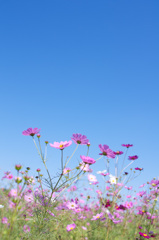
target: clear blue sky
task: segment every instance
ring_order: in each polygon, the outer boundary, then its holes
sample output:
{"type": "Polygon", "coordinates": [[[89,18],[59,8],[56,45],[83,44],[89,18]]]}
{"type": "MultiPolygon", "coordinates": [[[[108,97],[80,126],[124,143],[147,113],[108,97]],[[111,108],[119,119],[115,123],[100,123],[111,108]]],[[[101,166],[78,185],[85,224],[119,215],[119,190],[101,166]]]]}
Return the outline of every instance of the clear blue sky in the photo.
{"type": "MultiPolygon", "coordinates": [[[[1,131],[0,144],[1,151],[0,160],[1,176],[5,170],[14,170],[14,163],[22,163],[25,167],[30,166],[34,174],[36,168],[42,166],[30,137],[22,136],[22,131],[30,127],[36,127],[41,128],[42,140],[47,140],[51,142],[65,140],[70,140],[73,133],[81,133],[86,135],[91,142],[90,157],[98,158],[99,151],[98,144],[108,144],[112,150],[125,150],[120,144],[127,143],[135,144],[128,155],[138,155],[139,159],[131,166],[145,168],[140,177],[133,183],[137,185],[149,180],[153,177],[159,176],[159,161],[158,157],[159,143],[159,38],[159,0],[135,0],[131,1],[123,0],[103,0],[99,1],[93,0],[50,0],[44,1],[30,0],[24,1],[0,0],[0,108],[1,112],[0,127],[1,131]]],[[[60,151],[50,148],[48,150],[48,165],[53,174],[60,165],[60,151]]],[[[100,161],[92,168],[96,171],[104,169],[104,162],[100,161]]],[[[64,151],[64,156],[70,155],[76,145],[72,146],[64,151]]],[[[76,162],[80,154],[85,154],[86,150],[82,145],[78,156],[71,160],[76,162]]]]}

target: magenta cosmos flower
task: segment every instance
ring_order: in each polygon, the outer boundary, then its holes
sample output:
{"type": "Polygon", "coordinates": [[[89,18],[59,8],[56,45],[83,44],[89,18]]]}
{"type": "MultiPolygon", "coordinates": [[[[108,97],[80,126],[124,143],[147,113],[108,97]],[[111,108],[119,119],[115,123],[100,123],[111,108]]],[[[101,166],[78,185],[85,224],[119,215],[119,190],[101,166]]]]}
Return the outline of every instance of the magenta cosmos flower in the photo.
{"type": "Polygon", "coordinates": [[[103,155],[108,157],[109,158],[115,158],[115,155],[114,153],[111,149],[110,150],[108,145],[103,145],[103,147],[101,143],[99,146],[99,147],[102,153],[98,154],[101,155],[103,155]]]}
{"type": "Polygon", "coordinates": [[[123,144],[121,145],[127,148],[132,147],[134,145],[132,144],[123,144]]]}
{"type": "Polygon", "coordinates": [[[94,164],[96,161],[94,159],[87,156],[80,156],[80,157],[84,163],[89,164],[94,164]]]}
{"type": "Polygon", "coordinates": [[[71,139],[77,144],[85,145],[89,144],[89,141],[85,135],[79,134],[73,134],[71,139]]]}
{"type": "Polygon", "coordinates": [[[150,239],[148,238],[152,238],[145,233],[139,232],[139,235],[144,237],[145,238],[150,239]]]}
{"type": "Polygon", "coordinates": [[[120,155],[124,153],[121,151],[117,151],[112,153],[116,154],[114,155],[120,155]]]}
{"type": "Polygon", "coordinates": [[[143,171],[142,170],[144,169],[142,168],[137,168],[139,167],[135,168],[135,170],[143,171]]]}
{"type": "Polygon", "coordinates": [[[134,160],[138,159],[138,156],[136,155],[132,156],[129,156],[128,159],[130,160],[134,160]]]}
{"type": "Polygon", "coordinates": [[[60,142],[54,142],[52,145],[50,142],[50,146],[58,149],[62,150],[66,147],[70,146],[72,143],[72,141],[63,141],[65,142],[62,141],[60,142]]]}
{"type": "Polygon", "coordinates": [[[39,133],[41,129],[36,128],[32,129],[34,128],[29,128],[21,133],[26,136],[34,136],[34,135],[39,133]]]}
{"type": "Polygon", "coordinates": [[[71,231],[76,228],[76,224],[72,223],[74,224],[67,225],[66,229],[68,230],[66,231],[71,231]]]}

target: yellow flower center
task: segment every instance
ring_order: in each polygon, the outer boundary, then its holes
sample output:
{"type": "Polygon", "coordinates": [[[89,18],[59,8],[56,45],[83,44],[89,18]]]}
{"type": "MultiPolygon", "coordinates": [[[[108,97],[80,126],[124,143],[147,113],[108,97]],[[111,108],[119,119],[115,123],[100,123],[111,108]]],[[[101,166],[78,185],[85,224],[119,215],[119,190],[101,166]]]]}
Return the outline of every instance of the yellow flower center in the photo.
{"type": "Polygon", "coordinates": [[[58,146],[61,148],[63,148],[63,145],[58,146]]]}

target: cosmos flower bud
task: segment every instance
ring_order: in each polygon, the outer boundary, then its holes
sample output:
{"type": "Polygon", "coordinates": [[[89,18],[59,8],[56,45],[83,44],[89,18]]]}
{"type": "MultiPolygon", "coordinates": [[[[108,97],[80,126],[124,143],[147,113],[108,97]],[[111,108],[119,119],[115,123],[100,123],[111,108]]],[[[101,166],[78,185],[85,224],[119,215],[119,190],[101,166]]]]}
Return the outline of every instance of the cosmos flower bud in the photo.
{"type": "Polygon", "coordinates": [[[27,181],[31,178],[29,176],[25,175],[24,178],[25,181],[27,181]]]}
{"type": "Polygon", "coordinates": [[[22,169],[22,165],[18,164],[16,164],[15,167],[16,170],[18,171],[22,169]]]}

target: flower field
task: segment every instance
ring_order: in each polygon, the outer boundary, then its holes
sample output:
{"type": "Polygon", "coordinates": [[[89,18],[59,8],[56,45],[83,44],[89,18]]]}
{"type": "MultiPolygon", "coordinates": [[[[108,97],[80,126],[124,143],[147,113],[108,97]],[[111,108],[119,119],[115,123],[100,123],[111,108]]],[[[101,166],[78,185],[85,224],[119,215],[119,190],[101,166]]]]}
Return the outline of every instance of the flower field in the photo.
{"type": "Polygon", "coordinates": [[[22,132],[23,136],[28,136],[32,139],[44,167],[44,169],[36,168],[35,177],[30,175],[30,170],[31,166],[24,169],[21,164],[15,164],[16,177],[9,171],[5,172],[2,178],[2,183],[7,182],[7,187],[0,187],[0,215],[1,219],[0,226],[0,239],[5,240],[13,239],[16,240],[35,240],[33,239],[44,240],[50,239],[61,240],[128,240],[159,239],[159,208],[158,204],[159,188],[159,179],[155,178],[135,189],[131,184],[134,178],[139,177],[143,169],[136,164],[138,157],[137,155],[129,156],[129,148],[133,148],[133,144],[122,144],[120,151],[112,151],[107,144],[99,144],[99,157],[96,159],[89,155],[90,143],[86,136],[81,134],[73,134],[71,140],[51,143],[45,140],[45,148],[43,153],[41,142],[40,128],[30,128],[22,132]],[[47,166],[47,148],[56,148],[61,154],[60,165],[60,170],[56,176],[52,176],[47,166]],[[86,155],[78,155],[80,160],[74,168],[70,168],[70,162],[75,161],[74,157],[80,150],[80,145],[85,145],[86,151],[86,155]],[[105,169],[94,173],[91,167],[99,161],[105,161],[105,169]],[[71,156],[65,159],[63,153],[71,144],[75,144],[75,149],[71,156]],[[86,187],[79,187],[82,179],[86,179],[88,183],[86,187]],[[110,171],[110,165],[114,164],[114,176],[110,171]],[[104,182],[101,187],[98,178],[104,182]],[[45,179],[44,173],[48,174],[45,179]],[[126,193],[125,197],[123,192],[126,193]]]}

